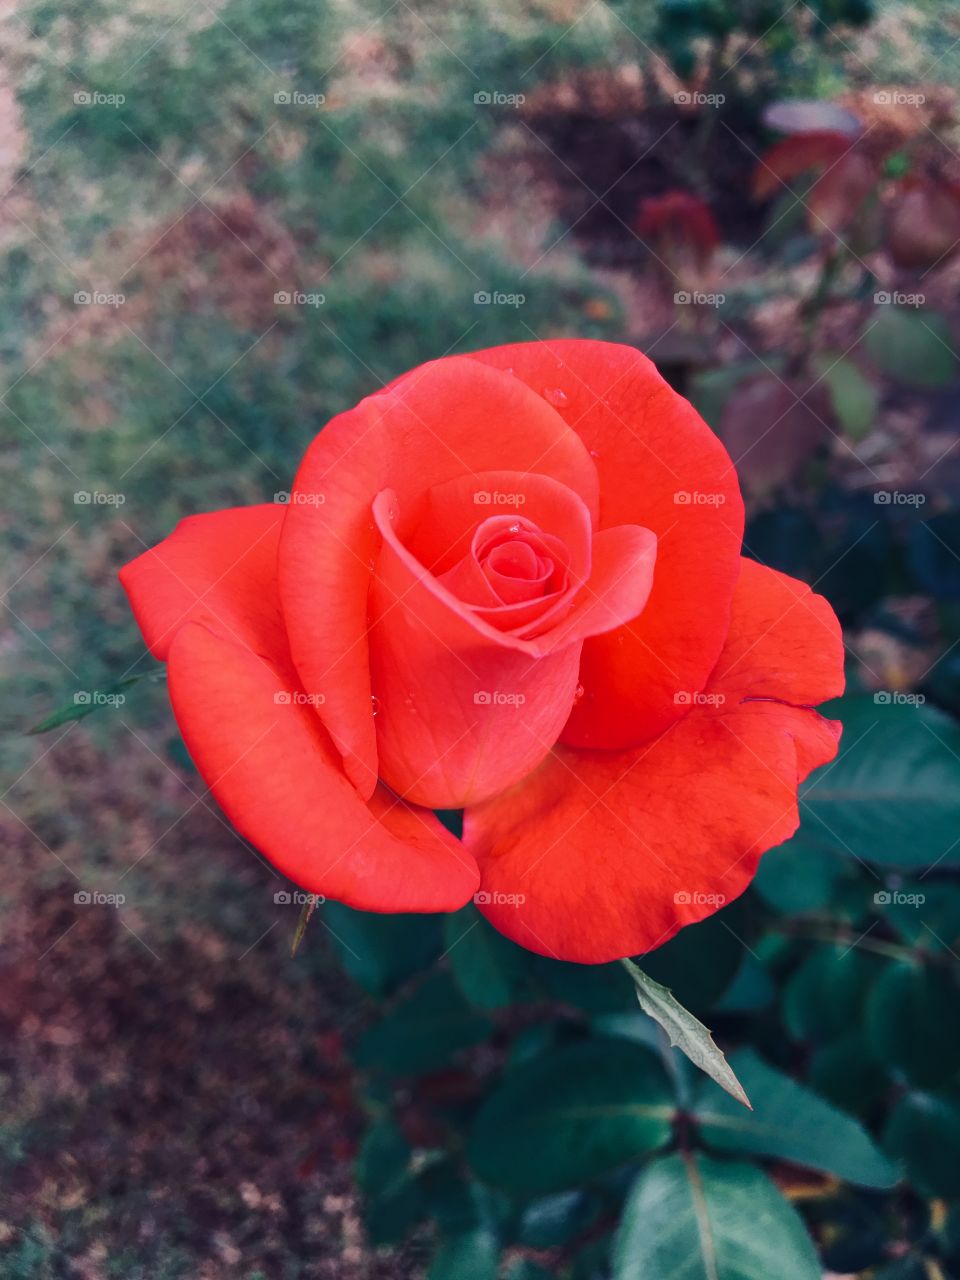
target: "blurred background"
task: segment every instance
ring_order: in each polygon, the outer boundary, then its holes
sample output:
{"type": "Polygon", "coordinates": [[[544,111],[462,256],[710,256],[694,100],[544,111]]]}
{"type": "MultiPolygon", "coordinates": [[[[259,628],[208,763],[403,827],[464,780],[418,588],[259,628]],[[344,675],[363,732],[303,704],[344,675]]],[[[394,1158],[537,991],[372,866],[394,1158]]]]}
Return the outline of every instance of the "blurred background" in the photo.
{"type": "Polygon", "coordinates": [[[488,937],[474,919],[380,920],[325,906],[291,959],[298,907],[272,869],[228,828],[190,764],[152,670],[116,579],[117,569],[194,511],[283,499],[305,446],[327,419],[419,361],[502,342],[574,335],[635,343],[696,404],[736,459],[748,501],[747,553],[817,586],[842,617],[850,655],[844,756],[807,786],[802,834],[770,856],[750,893],[645,962],[733,1048],[750,1047],[906,1170],[900,1185],[759,1137],[746,1146],[813,1233],[820,1274],[934,1280],[960,1275],[960,1020],[956,989],[960,928],[960,545],[957,342],[960,270],[960,12],[946,0],[524,0],[518,4],[429,0],[3,0],[0,101],[3,608],[0,935],[0,1276],[34,1278],[421,1277],[443,1280],[634,1277],[610,1250],[627,1187],[619,1175],[490,1194],[465,1174],[459,1135],[509,1063],[539,1060],[596,1036],[645,1043],[624,973],[544,964],[488,937]],[[63,705],[71,713],[37,737],[25,732],[63,705]]]}

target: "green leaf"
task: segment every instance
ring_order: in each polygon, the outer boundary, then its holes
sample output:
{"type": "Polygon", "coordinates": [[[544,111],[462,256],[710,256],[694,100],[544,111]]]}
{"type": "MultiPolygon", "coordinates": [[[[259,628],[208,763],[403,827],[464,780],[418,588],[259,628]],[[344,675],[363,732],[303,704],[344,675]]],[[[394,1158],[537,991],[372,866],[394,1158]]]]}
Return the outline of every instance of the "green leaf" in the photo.
{"type": "Polygon", "coordinates": [[[527,1259],[516,1259],[507,1271],[505,1280],[554,1280],[554,1273],[527,1259]]]}
{"type": "Polygon", "coordinates": [[[454,978],[462,993],[473,1006],[483,1009],[496,1009],[510,1005],[526,973],[526,953],[492,927],[472,904],[444,917],[445,952],[454,978]]]}
{"type": "Polygon", "coordinates": [[[364,1196],[364,1219],[368,1234],[375,1244],[397,1243],[403,1238],[423,1213],[423,1201],[411,1167],[412,1150],[393,1121],[387,1117],[376,1121],[368,1130],[360,1147],[355,1167],[357,1183],[364,1196]]]}
{"type": "Polygon", "coordinates": [[[388,994],[431,963],[441,953],[443,942],[442,924],[440,915],[404,914],[389,915],[356,910],[335,902],[328,902],[316,919],[326,926],[341,963],[352,978],[374,995],[388,994]]]}
{"type": "Polygon", "coordinates": [[[357,1065],[385,1073],[412,1074],[430,1070],[446,1064],[457,1051],[479,1042],[487,1037],[491,1024],[467,1005],[449,974],[438,972],[428,975],[411,994],[399,1002],[361,1036],[356,1052],[357,1065]]]}
{"type": "Polygon", "coordinates": [[[858,1026],[851,1031],[816,1050],[810,1059],[810,1081],[817,1092],[846,1111],[857,1115],[870,1116],[875,1105],[887,1092],[889,1081],[885,1071],[872,1055],[863,1032],[858,1026]]]}
{"type": "Polygon", "coordinates": [[[925,388],[935,388],[948,385],[955,376],[956,362],[951,331],[946,319],[939,313],[887,304],[877,308],[878,318],[864,334],[863,344],[868,354],[883,374],[907,385],[925,388]]]}
{"type": "Polygon", "coordinates": [[[960,1197],[960,1161],[956,1158],[960,1145],[960,1105],[954,1100],[918,1092],[906,1094],[899,1100],[889,1118],[884,1135],[884,1145],[890,1155],[903,1161],[911,1181],[920,1193],[927,1196],[953,1198],[960,1197]]]}
{"type": "Polygon", "coordinates": [[[722,1053],[713,1041],[710,1031],[676,1000],[670,991],[651,979],[630,960],[624,960],[623,964],[633,979],[641,1008],[665,1030],[672,1046],[679,1049],[697,1066],[742,1104],[749,1108],[750,1101],[722,1053]]]}
{"type": "Polygon", "coordinates": [[[72,701],[49,715],[27,731],[31,735],[39,735],[50,731],[66,723],[82,719],[105,706],[123,704],[123,690],[144,681],[158,682],[166,679],[166,667],[127,676],[108,685],[102,690],[82,690],[75,693],[72,701]],[[119,698],[119,703],[112,701],[119,698]]]}
{"type": "Polygon", "coordinates": [[[494,1233],[486,1227],[479,1227],[472,1231],[441,1241],[428,1273],[428,1280],[495,1280],[500,1254],[499,1244],[494,1233]]]}
{"type": "Polygon", "coordinates": [[[467,1145],[469,1163],[482,1180],[520,1194],[555,1191],[582,1184],[595,1177],[663,1146],[669,1139],[676,1110],[667,1078],[658,1059],[646,1049],[627,1041],[594,1039],[570,1046],[523,1064],[509,1075],[476,1115],[467,1145]]]}
{"type": "Polygon", "coordinates": [[[768,1065],[749,1049],[733,1055],[732,1066],[752,1099],[753,1111],[749,1113],[705,1081],[699,1091],[692,1111],[705,1141],[719,1151],[779,1158],[868,1187],[885,1189],[896,1184],[900,1175],[856,1120],[840,1111],[803,1086],[768,1065]]]}
{"type": "Polygon", "coordinates": [[[871,1049],[878,1059],[903,1071],[913,1083],[923,1086],[935,1086],[948,1081],[960,1067],[960,994],[952,976],[938,968],[917,963],[895,962],[889,964],[871,991],[867,1005],[866,1022],[871,1049]]]}
{"type": "Polygon", "coordinates": [[[845,726],[837,760],[808,781],[801,790],[802,831],[816,840],[867,862],[908,869],[936,865],[943,869],[960,865],[960,844],[957,840],[960,785],[960,727],[944,714],[928,706],[878,702],[871,696],[852,696],[828,706],[826,714],[839,716],[845,726]]]}
{"type": "Polygon", "coordinates": [[[783,1018],[790,1035],[798,1041],[821,1042],[831,1040],[859,1022],[870,985],[882,969],[882,962],[877,957],[843,943],[816,945],[787,982],[783,997],[783,1018]],[[824,992],[829,992],[830,998],[824,999],[824,992]]]}
{"type": "Polygon", "coordinates": [[[821,1269],[809,1237],[797,1213],[762,1171],[750,1164],[720,1162],[705,1156],[676,1154],[658,1161],[641,1173],[628,1196],[614,1247],[613,1280],[773,1280],[820,1280],[821,1269]]]}
{"type": "Polygon", "coordinates": [[[524,1208],[517,1230],[517,1240],[522,1244],[538,1249],[545,1249],[566,1243],[585,1228],[597,1215],[597,1202],[578,1189],[555,1193],[535,1200],[524,1208]]]}
{"type": "Polygon", "coordinates": [[[843,356],[838,357],[836,353],[824,353],[815,359],[814,366],[816,372],[822,379],[828,391],[832,407],[839,423],[845,434],[854,441],[862,439],[876,423],[878,411],[878,397],[876,388],[863,374],[853,361],[843,356]]]}
{"type": "Polygon", "coordinates": [[[738,903],[734,904],[698,923],[685,927],[664,945],[643,957],[643,971],[655,982],[668,988],[682,1005],[699,1015],[705,1014],[726,989],[736,973],[746,949],[738,936],[743,931],[742,908],[738,903]]]}
{"type": "Polygon", "coordinates": [[[782,914],[795,915],[818,911],[831,903],[837,885],[846,877],[850,877],[849,862],[828,846],[799,834],[784,844],[767,852],[762,858],[753,884],[755,889],[769,906],[782,914]]]}

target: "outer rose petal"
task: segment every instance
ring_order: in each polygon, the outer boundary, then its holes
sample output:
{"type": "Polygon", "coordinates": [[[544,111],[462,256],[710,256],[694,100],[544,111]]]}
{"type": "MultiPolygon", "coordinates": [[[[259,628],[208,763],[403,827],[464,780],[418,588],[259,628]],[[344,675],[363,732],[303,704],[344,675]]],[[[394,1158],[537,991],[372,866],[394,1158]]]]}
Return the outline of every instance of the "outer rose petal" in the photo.
{"type": "Polygon", "coordinates": [[[176,631],[188,621],[199,622],[218,633],[263,654],[285,653],[287,648],[276,592],[277,553],[286,507],[272,504],[216,511],[183,519],[166,539],[120,569],[119,576],[150,653],[164,662],[176,631]]]}
{"type": "Polygon", "coordinates": [[[561,737],[564,742],[584,747],[615,748],[635,745],[654,737],[678,718],[677,692],[700,690],[722,651],[737,574],[743,527],[743,507],[735,471],[723,446],[691,406],[665,383],[652,362],[632,347],[598,341],[560,340],[498,347],[475,353],[471,358],[508,370],[555,405],[564,397],[557,410],[583,440],[594,459],[600,479],[600,528],[633,523],[650,529],[658,539],[657,569],[650,597],[641,617],[615,631],[589,641],[584,647],[580,676],[585,691],[561,737]]]}
{"type": "Polygon", "coordinates": [[[701,701],[656,741],[629,751],[606,754],[558,747],[536,772],[507,792],[465,812],[464,841],[480,863],[485,914],[499,930],[530,950],[567,960],[595,964],[650,950],[739,895],[751,880],[763,851],[788,839],[798,826],[797,785],[810,770],[834,758],[840,726],[822,718],[807,705],[837,695],[843,688],[841,632],[828,604],[799,582],[744,560],[727,642],[705,691],[712,701],[701,701]]]}
{"type": "Polygon", "coordinates": [[[429,812],[411,807],[379,787],[368,808],[343,773],[340,759],[313,708],[292,700],[276,702],[277,693],[291,693],[272,666],[247,650],[192,622],[178,631],[168,655],[170,695],[176,718],[192,758],[232,824],[280,870],[304,888],[367,911],[430,912],[459,909],[475,891],[479,875],[472,857],[429,812]]]}
{"type": "Polygon", "coordinates": [[[377,778],[376,731],[372,713],[366,629],[367,594],[380,540],[370,512],[375,495],[390,487],[403,505],[422,497],[430,487],[465,474],[507,469],[545,473],[577,492],[594,516],[597,509],[597,470],[582,443],[551,406],[520,382],[468,358],[452,357],[417,368],[386,389],[332,420],[312,443],[298,472],[281,542],[279,571],[281,599],[293,658],[307,691],[324,695],[323,720],[342,755],[347,773],[364,795],[371,794],[377,778]]]}

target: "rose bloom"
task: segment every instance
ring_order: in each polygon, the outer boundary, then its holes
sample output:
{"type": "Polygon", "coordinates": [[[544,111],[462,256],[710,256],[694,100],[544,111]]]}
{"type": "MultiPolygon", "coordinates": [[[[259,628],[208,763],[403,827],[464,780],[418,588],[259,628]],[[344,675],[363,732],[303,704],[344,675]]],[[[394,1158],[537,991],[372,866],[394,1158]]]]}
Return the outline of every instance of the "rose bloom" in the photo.
{"type": "Polygon", "coordinates": [[[473,899],[496,928],[533,952],[593,964],[648,951],[744,891],[764,851],[788,839],[798,827],[797,786],[811,770],[835,757],[840,728],[811,709],[842,691],[842,641],[834,611],[804,584],[741,556],[743,506],[731,458],[694,409],[631,346],[567,339],[506,346],[424,364],[330,421],[309,446],[287,501],[192,516],[120,573],[150,653],[168,664],[170,697],[183,738],[203,778],[238,831],[302,888],[368,911],[451,912],[473,899]],[[434,811],[464,809],[462,841],[450,834],[434,811]]]}

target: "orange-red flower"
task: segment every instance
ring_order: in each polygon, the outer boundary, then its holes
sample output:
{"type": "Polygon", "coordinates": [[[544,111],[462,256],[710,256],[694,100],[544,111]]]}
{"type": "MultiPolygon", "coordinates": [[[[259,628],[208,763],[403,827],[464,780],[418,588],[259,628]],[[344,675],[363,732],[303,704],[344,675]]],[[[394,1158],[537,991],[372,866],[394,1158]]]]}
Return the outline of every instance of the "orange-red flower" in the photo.
{"type": "Polygon", "coordinates": [[[310,891],[373,911],[446,911],[475,899],[496,928],[532,950],[570,960],[595,963],[649,950],[744,890],[764,852],[797,829],[797,782],[835,754],[839,728],[811,708],[842,689],[842,644],[833,611],[803,584],[740,557],[743,510],[734,468],[722,445],[687,402],[632,348],[586,340],[507,346],[425,364],[331,421],[309,446],[288,502],[193,516],[120,573],[150,651],[168,664],[172,706],[192,757],[233,824],[283,872],[310,891]],[[431,810],[464,808],[463,841],[451,837],[431,810]]]}

